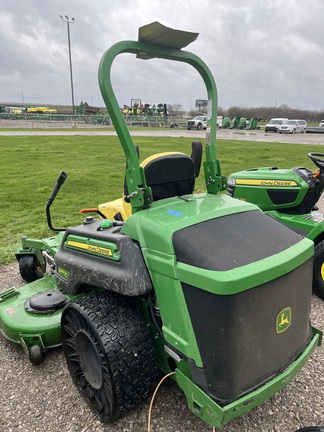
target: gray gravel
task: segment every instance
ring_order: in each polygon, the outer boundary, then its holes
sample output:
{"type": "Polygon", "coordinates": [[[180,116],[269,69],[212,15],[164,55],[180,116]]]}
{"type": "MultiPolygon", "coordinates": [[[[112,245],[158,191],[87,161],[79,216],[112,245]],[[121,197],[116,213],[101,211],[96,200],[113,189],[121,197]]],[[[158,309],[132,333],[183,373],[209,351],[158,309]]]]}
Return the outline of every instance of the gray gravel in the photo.
{"type": "MultiPolygon", "coordinates": [[[[149,401],[120,420],[116,424],[108,426],[102,425],[89,410],[72,384],[61,350],[57,349],[48,354],[44,363],[37,367],[33,366],[18,347],[13,346],[0,336],[0,381],[1,385],[0,402],[0,431],[7,432],[23,431],[28,432],[44,431],[51,432],[65,431],[72,432],[132,432],[147,431],[147,418],[149,401]]],[[[311,425],[324,425],[324,351],[322,347],[317,349],[308,363],[291,384],[260,406],[224,426],[223,432],[292,432],[299,428],[311,425]]],[[[163,383],[154,402],[152,416],[152,432],[195,432],[206,431],[211,432],[213,429],[197,418],[188,410],[185,399],[180,389],[170,380],[163,383]]],[[[24,284],[19,275],[17,264],[14,263],[0,268],[0,290],[10,286],[19,286],[24,284]]],[[[313,296],[311,318],[314,326],[324,330],[324,302],[313,296]]],[[[320,207],[323,212],[324,206],[322,202],[320,207]]]]}
{"type": "MultiPolygon", "coordinates": [[[[32,432],[40,431],[55,432],[59,431],[80,432],[102,431],[109,432],[128,432],[147,431],[147,418],[149,401],[138,409],[131,412],[114,425],[103,426],[88,409],[71,382],[61,350],[55,350],[48,354],[44,363],[36,368],[27,359],[20,348],[12,345],[0,336],[0,380],[1,384],[0,407],[0,431],[11,432],[17,431],[32,432]]],[[[251,432],[294,431],[298,428],[316,424],[324,424],[323,402],[324,390],[324,348],[318,348],[309,362],[292,383],[265,403],[226,425],[223,430],[227,432],[251,432]]],[[[172,381],[164,381],[154,402],[152,416],[152,432],[186,432],[211,431],[213,429],[197,418],[188,410],[184,396],[178,387],[172,381]]],[[[0,289],[15,285],[19,287],[22,283],[16,263],[0,268],[0,289]]],[[[324,330],[324,302],[313,296],[312,303],[312,324],[324,330]]]]}

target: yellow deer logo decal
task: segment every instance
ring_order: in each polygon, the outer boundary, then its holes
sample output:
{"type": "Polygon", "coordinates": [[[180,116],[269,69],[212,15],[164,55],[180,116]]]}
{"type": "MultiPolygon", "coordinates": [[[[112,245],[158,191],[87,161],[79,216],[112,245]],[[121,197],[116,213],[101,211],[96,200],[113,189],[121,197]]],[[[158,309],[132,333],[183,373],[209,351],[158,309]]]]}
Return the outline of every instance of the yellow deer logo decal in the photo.
{"type": "Polygon", "coordinates": [[[283,332],[288,329],[291,324],[292,314],[291,308],[289,307],[288,307],[284,309],[277,315],[276,322],[276,331],[278,334],[283,332]]]}

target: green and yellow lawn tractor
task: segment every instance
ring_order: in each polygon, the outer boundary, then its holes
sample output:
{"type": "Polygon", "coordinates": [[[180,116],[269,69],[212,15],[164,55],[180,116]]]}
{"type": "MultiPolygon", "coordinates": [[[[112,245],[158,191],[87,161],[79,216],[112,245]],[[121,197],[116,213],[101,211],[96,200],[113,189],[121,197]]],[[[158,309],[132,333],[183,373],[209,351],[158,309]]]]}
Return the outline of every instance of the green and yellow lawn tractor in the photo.
{"type": "MultiPolygon", "coordinates": [[[[197,34],[174,30],[155,23],[140,28],[139,41],[122,41],[112,46],[103,56],[99,69],[99,83],[102,95],[124,151],[126,162],[124,196],[109,206],[110,219],[101,211],[101,217],[88,215],[80,226],[63,229],[53,238],[40,241],[25,238],[17,256],[30,262],[22,268],[35,280],[18,289],[12,288],[1,292],[0,321],[2,334],[14,343],[21,344],[36,362],[40,361],[43,351],[62,342],[69,371],[78,390],[93,412],[104,422],[112,422],[145,399],[157,383],[158,373],[173,373],[172,377],[184,392],[190,410],[201,419],[217,428],[261,403],[288,384],[301,369],[321,342],[321,332],[310,325],[314,243],[270,217],[253,204],[237,200],[219,192],[226,190],[226,180],[221,173],[220,163],[216,156],[217,90],[211,71],[198,56],[181,49],[197,38],[197,34]],[[124,53],[131,53],[142,59],[165,59],[189,64],[198,72],[206,86],[208,105],[204,169],[206,193],[193,194],[195,181],[199,173],[202,145],[194,142],[192,156],[176,152],[156,155],[140,165],[138,153],[123,118],[111,84],[110,71],[115,58],[124,53]],[[48,262],[45,274],[44,260],[48,262]]],[[[61,173],[48,203],[48,219],[50,223],[49,207],[66,175],[61,173]]]]}
{"type": "Polygon", "coordinates": [[[225,117],[223,120],[223,124],[222,127],[223,129],[227,129],[230,128],[231,124],[231,119],[229,117],[225,117]]]}
{"type": "Polygon", "coordinates": [[[250,119],[249,123],[246,127],[247,130],[251,130],[260,129],[260,125],[259,127],[258,124],[259,119],[255,117],[254,117],[250,119]]]}
{"type": "Polygon", "coordinates": [[[304,167],[297,167],[289,169],[280,169],[276,167],[265,167],[249,169],[231,174],[228,180],[227,194],[238,199],[256,204],[270,216],[303,236],[312,240],[315,244],[313,283],[313,292],[324,300],[324,214],[319,212],[317,205],[324,188],[324,153],[308,153],[309,157],[317,167],[314,171],[304,167]]]}
{"type": "Polygon", "coordinates": [[[238,129],[240,124],[240,118],[238,117],[234,117],[231,121],[230,127],[228,128],[233,129],[238,129]]]}

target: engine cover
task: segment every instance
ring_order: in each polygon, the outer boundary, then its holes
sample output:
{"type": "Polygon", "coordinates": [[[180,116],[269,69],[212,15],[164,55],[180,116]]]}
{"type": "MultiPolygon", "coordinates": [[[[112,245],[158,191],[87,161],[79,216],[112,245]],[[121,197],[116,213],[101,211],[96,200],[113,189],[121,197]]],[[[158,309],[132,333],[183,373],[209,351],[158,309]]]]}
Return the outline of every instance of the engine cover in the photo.
{"type": "Polygon", "coordinates": [[[288,214],[304,214],[312,211],[322,192],[323,188],[323,175],[313,172],[307,168],[301,167],[290,169],[279,169],[276,167],[264,167],[262,168],[250,169],[231,174],[228,181],[228,195],[238,199],[256,204],[264,211],[276,210],[284,212],[288,214]]]}
{"type": "Polygon", "coordinates": [[[120,294],[128,296],[135,296],[150,292],[152,285],[139,245],[128,236],[120,233],[120,226],[110,221],[87,218],[82,225],[72,228],[68,228],[63,238],[60,250],[56,253],[55,258],[56,267],[55,278],[57,285],[64,291],[70,294],[76,294],[82,286],[99,287],[120,294]]]}

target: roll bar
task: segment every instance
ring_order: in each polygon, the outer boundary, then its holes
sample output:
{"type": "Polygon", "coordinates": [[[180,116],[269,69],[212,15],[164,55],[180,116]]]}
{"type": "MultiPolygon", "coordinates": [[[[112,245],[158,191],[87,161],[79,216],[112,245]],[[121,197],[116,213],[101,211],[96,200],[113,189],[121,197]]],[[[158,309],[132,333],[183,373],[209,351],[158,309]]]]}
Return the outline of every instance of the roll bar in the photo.
{"type": "MultiPolygon", "coordinates": [[[[206,86],[208,98],[208,106],[206,136],[206,160],[204,164],[205,180],[208,193],[214,194],[226,188],[226,179],[221,174],[220,164],[216,157],[217,102],[217,88],[211,72],[205,63],[196,55],[187,51],[166,46],[162,44],[173,39],[168,36],[168,30],[184,34],[184,36],[189,33],[176,30],[165,28],[164,36],[156,38],[152,37],[149,40],[155,40],[154,44],[141,41],[121,41],[109,48],[103,56],[99,66],[98,76],[101,93],[125,154],[126,160],[126,180],[134,213],[150,205],[151,190],[146,185],[144,172],[140,165],[133,141],[125,122],[114,92],[111,81],[111,72],[112,64],[116,57],[123,53],[129,53],[136,54],[138,58],[146,59],[159,58],[186,63],[194,67],[201,76],[206,86]]],[[[151,35],[154,36],[155,24],[162,25],[158,23],[153,23],[151,35]]]]}

